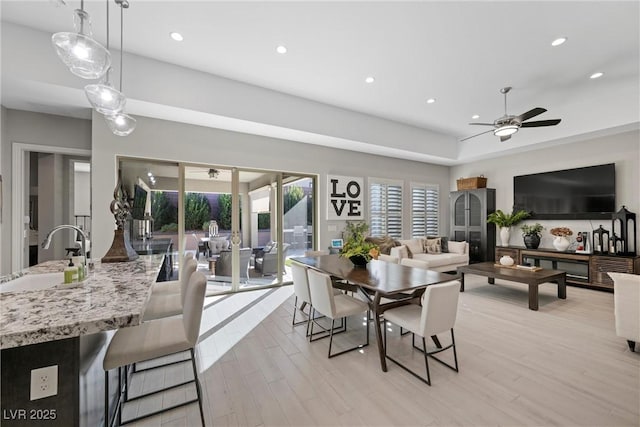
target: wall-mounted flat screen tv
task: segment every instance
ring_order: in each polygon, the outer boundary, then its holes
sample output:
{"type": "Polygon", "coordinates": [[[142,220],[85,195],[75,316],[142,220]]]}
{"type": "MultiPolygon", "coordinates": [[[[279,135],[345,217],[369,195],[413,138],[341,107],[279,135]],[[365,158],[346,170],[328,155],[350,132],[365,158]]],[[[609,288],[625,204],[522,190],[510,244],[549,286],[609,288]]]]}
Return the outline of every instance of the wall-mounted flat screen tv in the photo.
{"type": "Polygon", "coordinates": [[[134,187],[134,193],[133,204],[131,214],[133,219],[143,220],[146,208],[147,196],[147,191],[142,187],[136,184],[134,187]]]}
{"type": "Polygon", "coordinates": [[[532,214],[531,219],[610,219],[616,207],[615,180],[615,163],[518,176],[514,176],[514,208],[526,210],[532,214]]]}

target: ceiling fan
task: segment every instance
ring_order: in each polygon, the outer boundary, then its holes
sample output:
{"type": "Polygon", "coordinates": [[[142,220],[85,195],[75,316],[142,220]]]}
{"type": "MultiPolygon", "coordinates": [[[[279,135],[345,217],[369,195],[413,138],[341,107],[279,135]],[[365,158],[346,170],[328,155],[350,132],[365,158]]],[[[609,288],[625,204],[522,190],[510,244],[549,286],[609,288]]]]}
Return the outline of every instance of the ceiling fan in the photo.
{"type": "Polygon", "coordinates": [[[468,123],[471,125],[492,126],[494,129],[483,132],[459,140],[463,141],[490,132],[494,132],[494,135],[499,136],[501,141],[506,141],[521,128],[530,127],[536,127],[553,126],[559,124],[561,119],[542,120],[526,122],[528,120],[541,114],[548,110],[538,107],[532,109],[518,116],[510,115],[507,114],[507,95],[513,87],[505,87],[499,90],[504,95],[505,109],[505,115],[497,119],[492,123],[468,123]]]}

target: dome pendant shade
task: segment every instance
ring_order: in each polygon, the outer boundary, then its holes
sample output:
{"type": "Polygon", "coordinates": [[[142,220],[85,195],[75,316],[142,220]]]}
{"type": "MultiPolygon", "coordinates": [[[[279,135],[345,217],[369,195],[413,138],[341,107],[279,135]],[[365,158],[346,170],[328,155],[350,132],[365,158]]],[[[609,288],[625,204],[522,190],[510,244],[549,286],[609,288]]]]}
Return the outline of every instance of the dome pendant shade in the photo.
{"type": "Polygon", "coordinates": [[[76,32],[63,32],[55,33],[52,37],[52,43],[55,50],[60,59],[65,63],[72,73],[82,78],[89,79],[97,79],[103,76],[109,68],[111,64],[111,55],[107,49],[90,37],[90,23],[89,16],[84,10],[75,9],[74,24],[76,32]],[[85,35],[84,29],[85,25],[89,29],[85,35]]]}
{"type": "Polygon", "coordinates": [[[115,135],[122,136],[127,136],[132,133],[135,129],[136,125],[136,119],[126,114],[122,113],[117,113],[117,114],[105,116],[106,123],[110,129],[115,135]]]}
{"type": "Polygon", "coordinates": [[[120,92],[111,86],[109,82],[104,83],[85,85],[85,93],[93,108],[98,112],[105,115],[113,115],[122,111],[126,103],[126,97],[120,92]]]}

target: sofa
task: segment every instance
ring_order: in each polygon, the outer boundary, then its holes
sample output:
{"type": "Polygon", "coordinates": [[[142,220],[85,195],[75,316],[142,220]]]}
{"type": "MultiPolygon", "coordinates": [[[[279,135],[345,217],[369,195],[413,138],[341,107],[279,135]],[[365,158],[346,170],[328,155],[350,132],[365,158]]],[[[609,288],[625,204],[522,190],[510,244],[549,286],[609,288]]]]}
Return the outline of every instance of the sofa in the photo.
{"type": "MultiPolygon", "coordinates": [[[[225,281],[224,279],[232,276],[232,250],[221,250],[215,264],[215,272],[216,280],[225,281]]],[[[240,272],[239,276],[241,280],[248,280],[248,268],[251,255],[251,248],[241,248],[239,250],[240,264],[239,262],[240,272]]]]}
{"type": "MultiPolygon", "coordinates": [[[[276,242],[271,242],[261,250],[255,253],[255,271],[260,273],[263,275],[273,275],[277,274],[278,256],[278,246],[276,242]]],[[[287,252],[290,244],[286,243],[282,243],[283,259],[286,258],[287,252]]]]}
{"type": "Polygon", "coordinates": [[[423,238],[416,238],[404,240],[398,240],[399,246],[392,247],[389,254],[391,258],[395,258],[402,264],[442,272],[455,271],[457,267],[469,264],[469,242],[462,242],[450,241],[444,237],[427,237],[423,238]],[[411,259],[411,262],[402,262],[404,259],[411,259]]]}

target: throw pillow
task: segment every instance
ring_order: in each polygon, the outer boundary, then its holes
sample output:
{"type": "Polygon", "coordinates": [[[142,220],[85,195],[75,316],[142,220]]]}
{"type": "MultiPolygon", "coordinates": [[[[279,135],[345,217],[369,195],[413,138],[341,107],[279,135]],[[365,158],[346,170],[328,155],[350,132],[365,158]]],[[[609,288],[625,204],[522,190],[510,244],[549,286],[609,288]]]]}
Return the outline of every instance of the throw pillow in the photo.
{"type": "Polygon", "coordinates": [[[406,246],[409,252],[409,257],[412,258],[413,254],[424,253],[423,240],[424,239],[417,238],[413,238],[415,239],[401,240],[399,241],[401,244],[406,246]]]}
{"type": "Polygon", "coordinates": [[[439,238],[435,238],[433,239],[426,239],[425,242],[425,252],[430,254],[434,254],[441,253],[441,239],[439,238]]]}
{"type": "Polygon", "coordinates": [[[448,248],[450,253],[463,254],[465,253],[466,245],[466,241],[461,242],[453,241],[449,241],[448,244],[448,248]]]}
{"type": "Polygon", "coordinates": [[[448,237],[441,237],[441,249],[442,253],[447,253],[449,252],[448,245],[448,237]]]}

